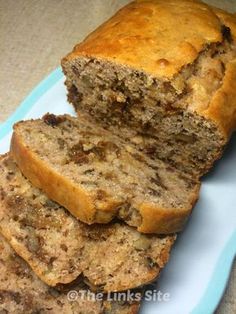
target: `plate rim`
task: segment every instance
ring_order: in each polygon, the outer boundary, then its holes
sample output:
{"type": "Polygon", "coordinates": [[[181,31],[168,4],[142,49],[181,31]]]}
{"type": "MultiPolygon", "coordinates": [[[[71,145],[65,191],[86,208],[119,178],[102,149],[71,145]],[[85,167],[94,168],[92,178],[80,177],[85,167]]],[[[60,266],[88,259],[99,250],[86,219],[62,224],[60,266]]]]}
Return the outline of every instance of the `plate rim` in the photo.
{"type": "MultiPolygon", "coordinates": [[[[223,296],[230,274],[236,254],[236,230],[235,230],[225,245],[219,256],[209,282],[198,303],[194,307],[191,312],[191,314],[198,314],[207,313],[213,313],[216,309],[220,302],[223,296]]],[[[48,91],[60,80],[63,78],[63,73],[61,67],[59,67],[54,70],[36,86],[20,104],[10,117],[4,122],[0,124],[0,140],[1,140],[12,131],[13,124],[21,120],[22,120],[38,100],[48,91]]]]}
{"type": "Polygon", "coordinates": [[[63,73],[61,67],[59,67],[54,70],[35,87],[24,99],[13,113],[9,116],[5,122],[1,123],[0,124],[0,140],[5,137],[8,133],[12,131],[12,126],[17,122],[23,119],[25,116],[39,99],[52,87],[63,77],[63,73]]]}

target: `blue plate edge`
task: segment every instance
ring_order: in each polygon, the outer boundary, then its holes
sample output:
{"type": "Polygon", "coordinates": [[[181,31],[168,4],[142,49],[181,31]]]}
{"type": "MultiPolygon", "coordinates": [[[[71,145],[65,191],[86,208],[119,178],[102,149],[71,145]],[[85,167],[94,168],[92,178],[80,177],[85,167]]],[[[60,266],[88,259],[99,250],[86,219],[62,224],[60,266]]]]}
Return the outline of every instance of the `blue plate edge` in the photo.
{"type": "Polygon", "coordinates": [[[226,244],[217,261],[212,276],[204,293],[199,302],[191,312],[191,314],[214,313],[220,303],[224,293],[230,274],[233,264],[236,253],[235,246],[236,248],[236,229],[226,244]]]}
{"type": "MultiPolygon", "coordinates": [[[[217,261],[213,274],[203,295],[198,303],[191,312],[191,314],[197,314],[208,313],[210,314],[214,312],[219,304],[225,290],[236,253],[236,229],[233,234],[226,244],[217,261]]],[[[15,123],[24,118],[24,117],[34,105],[36,101],[63,77],[61,67],[58,67],[39,83],[21,103],[15,111],[4,123],[0,124],[0,140],[4,138],[7,134],[11,132],[14,124],[15,123]]]]}
{"type": "Polygon", "coordinates": [[[63,74],[60,66],[52,72],[35,87],[30,93],[21,103],[11,116],[4,122],[0,125],[0,133],[1,131],[0,139],[4,138],[12,129],[12,126],[17,122],[23,119],[24,117],[29,111],[33,106],[38,99],[42,96],[56,83],[63,77],[63,74]]]}

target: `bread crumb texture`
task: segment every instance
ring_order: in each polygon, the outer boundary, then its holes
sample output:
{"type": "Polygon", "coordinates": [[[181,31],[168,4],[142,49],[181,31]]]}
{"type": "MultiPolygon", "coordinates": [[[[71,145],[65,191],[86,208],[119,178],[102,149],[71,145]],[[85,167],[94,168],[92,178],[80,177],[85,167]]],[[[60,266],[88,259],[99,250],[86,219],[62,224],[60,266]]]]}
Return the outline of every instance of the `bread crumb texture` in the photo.
{"type": "Polygon", "coordinates": [[[33,184],[45,191],[48,196],[69,210],[82,221],[89,224],[96,223],[107,223],[117,216],[132,226],[138,227],[138,231],[146,233],[154,233],[165,234],[180,231],[188,218],[194,204],[198,197],[199,183],[195,180],[160,160],[155,160],[138,150],[132,143],[128,143],[113,133],[106,130],[88,118],[75,118],[67,115],[59,116],[48,114],[42,119],[21,122],[15,125],[11,148],[11,154],[22,171],[30,180],[33,184]]]}
{"type": "Polygon", "coordinates": [[[133,228],[119,222],[105,225],[95,225],[91,226],[81,223],[62,207],[50,200],[39,190],[33,187],[21,173],[10,157],[7,155],[0,158],[0,179],[1,183],[0,194],[0,231],[14,249],[30,266],[37,275],[46,283],[51,286],[65,285],[76,280],[79,276],[83,276],[84,280],[93,291],[120,291],[141,286],[155,279],[168,260],[171,247],[175,239],[175,235],[170,236],[142,235],[133,228]]]}

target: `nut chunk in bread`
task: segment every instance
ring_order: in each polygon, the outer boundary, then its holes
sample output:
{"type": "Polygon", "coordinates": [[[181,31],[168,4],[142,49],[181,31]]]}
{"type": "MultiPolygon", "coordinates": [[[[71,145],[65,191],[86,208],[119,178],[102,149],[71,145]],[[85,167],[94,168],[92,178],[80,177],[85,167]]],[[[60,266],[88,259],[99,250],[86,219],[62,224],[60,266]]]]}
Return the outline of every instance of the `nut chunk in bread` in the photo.
{"type": "Polygon", "coordinates": [[[139,0],[127,5],[75,47],[62,61],[62,67],[65,75],[69,101],[73,104],[78,113],[85,112],[92,116],[103,125],[136,144],[140,150],[152,157],[161,159],[183,171],[199,177],[210,169],[214,161],[221,156],[223,149],[236,125],[236,18],[232,15],[211,7],[199,1],[189,0],[139,0]]]}
{"type": "Polygon", "coordinates": [[[87,284],[94,290],[105,291],[120,291],[138,287],[156,279],[160,271],[168,261],[170,249],[175,240],[175,236],[142,235],[134,228],[119,222],[103,225],[94,225],[90,226],[77,220],[65,209],[49,199],[38,189],[32,186],[28,180],[23,176],[14,162],[7,155],[0,158],[0,231],[14,249],[31,267],[41,280],[51,286],[66,285],[76,280],[79,276],[83,276],[87,284]]]}
{"type": "Polygon", "coordinates": [[[31,314],[35,313],[50,314],[72,314],[76,313],[91,314],[134,314],[138,313],[139,301],[132,304],[126,303],[122,304],[114,301],[93,300],[91,296],[91,292],[85,284],[81,281],[73,285],[71,290],[69,286],[62,291],[52,288],[41,282],[28,266],[13,250],[2,236],[0,236],[0,261],[1,265],[0,280],[0,314],[31,314]],[[73,301],[69,297],[72,289],[76,293],[73,301]]]}
{"type": "Polygon", "coordinates": [[[189,216],[198,197],[199,183],[161,161],[154,161],[138,150],[121,139],[87,119],[71,117],[67,115],[59,116],[48,114],[41,119],[20,122],[15,125],[11,145],[11,155],[25,176],[36,186],[44,191],[47,196],[66,208],[81,221],[88,224],[99,223],[107,223],[116,217],[120,218],[143,233],[149,233],[170,234],[181,230],[189,216]]]}

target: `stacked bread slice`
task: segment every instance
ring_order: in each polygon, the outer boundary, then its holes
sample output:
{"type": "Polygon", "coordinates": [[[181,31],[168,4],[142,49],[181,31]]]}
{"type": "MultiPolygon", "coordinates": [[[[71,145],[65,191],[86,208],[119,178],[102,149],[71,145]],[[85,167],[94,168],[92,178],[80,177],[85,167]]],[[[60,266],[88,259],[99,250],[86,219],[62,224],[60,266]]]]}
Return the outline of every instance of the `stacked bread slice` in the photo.
{"type": "Polygon", "coordinates": [[[0,233],[5,238],[0,239],[5,268],[10,267],[9,260],[12,259],[12,263],[16,270],[10,277],[2,274],[0,283],[2,291],[2,308],[13,313],[31,313],[30,310],[38,310],[39,304],[28,301],[39,289],[38,300],[42,300],[41,309],[45,311],[50,307],[55,314],[59,309],[64,313],[74,313],[79,307],[82,314],[97,313],[137,313],[140,300],[133,301],[128,299],[122,304],[106,299],[107,293],[121,292],[141,287],[155,280],[168,260],[171,248],[176,238],[175,232],[182,229],[198,196],[199,182],[158,160],[154,161],[120,138],[97,125],[88,118],[78,119],[67,115],[59,116],[47,114],[41,119],[22,121],[14,126],[10,153],[0,157],[0,233]],[[81,287],[85,287],[88,295],[92,292],[102,292],[104,300],[95,300],[91,307],[88,303],[89,299],[79,298],[81,287]],[[78,294],[74,306],[68,297],[72,286],[78,294]],[[22,265],[19,271],[17,262],[22,265]],[[15,280],[18,284],[13,290],[15,280]]]}
{"type": "Polygon", "coordinates": [[[183,227],[191,212],[193,206],[198,198],[199,182],[186,175],[160,160],[153,160],[138,150],[135,146],[127,144],[123,139],[99,126],[96,122],[81,117],[78,119],[67,115],[59,116],[48,114],[41,119],[20,122],[15,125],[11,144],[11,153],[23,173],[33,184],[41,189],[51,198],[65,207],[76,217],[87,224],[100,223],[107,223],[116,218],[122,219],[128,224],[137,228],[139,232],[149,233],[168,234],[180,231],[183,227]]]}
{"type": "Polygon", "coordinates": [[[0,274],[0,289],[1,303],[0,305],[1,313],[21,314],[44,313],[49,313],[56,314],[60,313],[65,314],[75,313],[88,314],[100,314],[104,313],[121,314],[135,314],[138,310],[138,302],[131,304],[123,304],[119,302],[102,300],[98,301],[94,301],[89,295],[91,293],[88,287],[82,282],[74,283],[71,291],[69,286],[65,289],[61,290],[50,287],[43,283],[34,273],[25,262],[13,250],[2,236],[0,236],[1,271],[0,274]],[[77,296],[76,291],[80,291],[81,294],[77,296]]]}
{"type": "Polygon", "coordinates": [[[67,115],[59,116],[47,114],[41,119],[22,121],[14,126],[10,153],[0,157],[0,233],[5,238],[0,239],[4,261],[4,267],[8,267],[8,260],[12,258],[13,268],[20,263],[25,271],[19,270],[10,277],[3,275],[0,282],[2,291],[3,309],[15,313],[26,313],[31,310],[38,310],[39,304],[28,301],[39,288],[39,301],[47,293],[53,293],[41,303],[42,311],[50,307],[56,313],[59,309],[64,313],[71,313],[79,307],[83,313],[137,313],[139,301],[128,300],[122,305],[114,301],[107,301],[106,294],[138,288],[156,279],[168,260],[171,248],[176,238],[175,232],[181,230],[198,196],[199,182],[160,161],[154,161],[140,152],[133,146],[127,146],[126,142],[87,119],[77,119],[67,115]],[[85,285],[87,293],[97,291],[104,293],[104,300],[93,303],[93,311],[84,300],[77,296],[75,308],[68,299],[67,291],[72,285],[78,294],[85,285]],[[14,279],[18,283],[16,288],[12,289],[14,279]]]}
{"type": "Polygon", "coordinates": [[[112,291],[120,291],[137,287],[155,279],[168,259],[170,249],[175,239],[175,235],[162,236],[141,234],[135,229],[119,221],[108,224],[99,224],[90,226],[81,222],[75,218],[64,208],[51,200],[40,190],[32,186],[28,180],[24,177],[9,155],[4,155],[0,161],[1,201],[0,224],[0,231],[17,253],[25,259],[37,275],[46,283],[51,286],[71,283],[79,277],[83,275],[88,285],[94,289],[107,292],[112,291]]]}
{"type": "Polygon", "coordinates": [[[20,276],[21,270],[13,274],[18,287],[12,290],[13,279],[4,275],[0,282],[3,290],[3,309],[15,313],[26,313],[31,310],[38,310],[39,304],[27,302],[39,288],[39,300],[43,299],[46,293],[51,294],[41,305],[42,311],[50,308],[56,313],[59,309],[64,313],[74,313],[79,307],[82,314],[97,313],[137,313],[140,299],[134,301],[128,299],[122,304],[106,299],[107,294],[139,288],[155,280],[168,260],[171,248],[176,238],[175,232],[180,231],[189,216],[198,196],[199,182],[159,160],[154,161],[121,138],[98,125],[88,117],[78,119],[67,115],[59,116],[47,114],[41,119],[22,121],[14,126],[10,153],[0,157],[0,228],[2,248],[2,255],[7,255],[3,267],[8,267],[9,255],[13,257],[13,267],[19,260],[28,274],[20,276]],[[86,298],[80,298],[81,287],[85,287],[86,295],[99,291],[103,296],[103,300],[95,300],[91,307],[86,298]],[[72,305],[69,298],[71,286],[76,290],[76,305],[72,305]],[[29,289],[22,295],[23,284],[29,289]]]}
{"type": "Polygon", "coordinates": [[[6,154],[0,158],[0,230],[1,234],[0,241],[1,268],[0,279],[0,309],[2,313],[24,314],[37,313],[70,314],[74,313],[91,314],[114,314],[134,314],[138,312],[142,291],[135,292],[136,300],[123,297],[123,302],[119,302],[118,296],[106,298],[105,292],[117,291],[139,286],[155,278],[168,259],[170,249],[176,237],[170,236],[165,238],[145,237],[129,227],[116,224],[91,228],[72,217],[64,208],[50,200],[39,190],[33,187],[27,179],[23,176],[10,156],[6,154]],[[135,267],[137,272],[130,273],[130,267],[135,267]],[[104,295],[97,297],[98,291],[103,292],[104,295]]]}
{"type": "Polygon", "coordinates": [[[0,309],[5,313],[66,313],[99,314],[138,313],[139,301],[126,300],[122,303],[105,299],[107,294],[137,289],[156,279],[168,260],[171,248],[176,238],[176,233],[182,230],[198,198],[200,184],[199,179],[219,156],[236,125],[236,50],[235,46],[236,26],[235,17],[195,0],[148,1],[137,0],[124,8],[74,49],[61,63],[65,73],[69,100],[75,106],[78,116],[47,114],[40,119],[18,122],[14,127],[10,152],[0,157],[0,243],[2,271],[0,275],[0,309]],[[102,298],[91,300],[87,296],[93,292],[102,292],[102,298]],[[79,291],[86,291],[82,298],[79,291]],[[176,22],[180,28],[176,34],[176,22]],[[71,298],[70,289],[76,297],[71,298]]]}
{"type": "MultiPolygon", "coordinates": [[[[180,230],[189,215],[198,195],[199,183],[160,162],[154,162],[132,147],[127,147],[126,142],[87,119],[82,120],[65,115],[61,116],[47,114],[41,119],[20,122],[15,125],[11,143],[11,152],[0,157],[0,229],[3,251],[15,256],[13,260],[14,265],[19,260],[30,275],[30,281],[23,276],[23,284],[21,276],[14,273],[15,280],[20,284],[12,291],[12,278],[3,275],[1,284],[4,291],[3,302],[4,309],[13,313],[26,313],[29,306],[37,310],[38,304],[28,304],[28,291],[24,297],[20,292],[24,284],[34,291],[34,286],[40,286],[40,298],[49,291],[55,294],[54,298],[49,297],[42,305],[42,310],[50,306],[56,312],[59,308],[66,313],[73,313],[71,305],[66,293],[71,285],[80,291],[82,286],[86,286],[87,291],[101,291],[104,295],[104,301],[95,302],[93,313],[135,313],[138,309],[138,302],[127,301],[122,305],[106,300],[106,293],[123,291],[140,287],[156,279],[168,260],[171,248],[176,238],[175,231],[180,230]],[[147,233],[150,233],[150,228],[156,224],[162,234],[147,234],[138,232],[141,219],[138,214],[139,205],[147,203],[153,216],[162,219],[147,226],[147,233]],[[14,298],[19,295],[20,301],[14,298]],[[71,212],[61,205],[66,206],[71,212]]],[[[87,310],[83,300],[78,299],[78,305],[84,314],[90,313],[91,309],[87,310]]]]}

